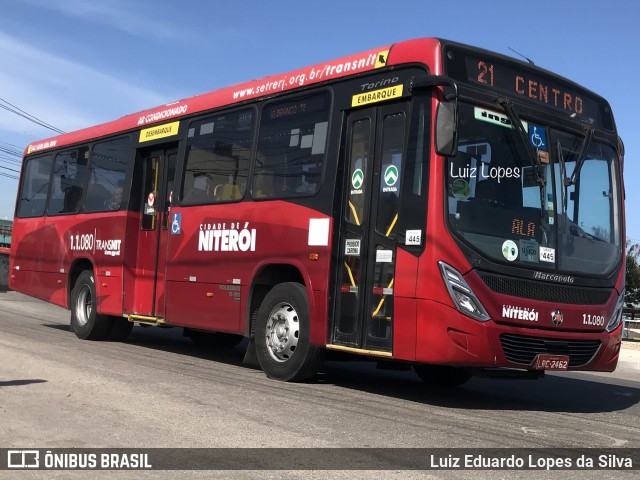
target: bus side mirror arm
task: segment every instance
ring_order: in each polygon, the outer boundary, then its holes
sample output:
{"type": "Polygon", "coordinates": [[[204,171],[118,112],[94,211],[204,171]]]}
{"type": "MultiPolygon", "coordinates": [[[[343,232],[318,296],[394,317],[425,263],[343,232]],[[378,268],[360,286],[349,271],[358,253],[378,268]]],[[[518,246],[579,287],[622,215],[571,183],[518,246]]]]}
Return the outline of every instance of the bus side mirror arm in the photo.
{"type": "Polygon", "coordinates": [[[443,99],[438,105],[436,113],[435,132],[435,149],[438,154],[447,157],[455,156],[457,153],[458,109],[458,88],[455,81],[447,77],[442,76],[430,75],[415,82],[413,89],[440,87],[442,88],[443,99]]]}

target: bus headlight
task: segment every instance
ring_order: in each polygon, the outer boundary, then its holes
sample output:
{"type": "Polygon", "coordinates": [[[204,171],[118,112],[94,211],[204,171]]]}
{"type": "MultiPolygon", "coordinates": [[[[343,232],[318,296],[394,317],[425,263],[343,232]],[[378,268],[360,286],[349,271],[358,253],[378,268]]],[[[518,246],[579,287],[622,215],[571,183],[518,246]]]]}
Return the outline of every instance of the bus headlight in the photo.
{"type": "Polygon", "coordinates": [[[461,274],[455,269],[440,260],[439,265],[444,282],[451,297],[456,307],[460,312],[477,320],[482,321],[488,321],[490,318],[486,311],[461,274]]]}
{"type": "Polygon", "coordinates": [[[617,328],[620,324],[622,320],[623,307],[624,303],[625,291],[624,288],[619,297],[615,308],[612,316],[606,328],[607,332],[611,332],[617,328]]]}

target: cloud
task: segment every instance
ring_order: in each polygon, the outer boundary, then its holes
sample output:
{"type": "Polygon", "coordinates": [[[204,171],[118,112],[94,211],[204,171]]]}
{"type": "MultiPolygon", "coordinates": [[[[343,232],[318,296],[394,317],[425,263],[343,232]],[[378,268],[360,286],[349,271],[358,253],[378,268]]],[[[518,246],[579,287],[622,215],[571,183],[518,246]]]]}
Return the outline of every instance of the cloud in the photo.
{"type": "MultiPolygon", "coordinates": [[[[2,64],[3,68],[0,74],[0,96],[23,110],[64,131],[70,131],[111,120],[123,115],[162,104],[175,98],[171,96],[164,96],[134,83],[125,81],[120,77],[90,67],[56,54],[49,53],[0,32],[0,49],[3,53],[2,64]]],[[[37,138],[55,134],[4,110],[0,110],[0,130],[18,133],[35,135],[37,138]]]]}
{"type": "Polygon", "coordinates": [[[184,38],[188,33],[167,22],[162,22],[154,19],[148,10],[162,9],[162,3],[158,2],[150,3],[126,0],[102,0],[98,1],[84,0],[21,0],[21,3],[26,3],[41,9],[46,9],[70,17],[78,18],[98,24],[104,25],[127,33],[136,36],[153,37],[159,39],[169,39],[184,38]]]}

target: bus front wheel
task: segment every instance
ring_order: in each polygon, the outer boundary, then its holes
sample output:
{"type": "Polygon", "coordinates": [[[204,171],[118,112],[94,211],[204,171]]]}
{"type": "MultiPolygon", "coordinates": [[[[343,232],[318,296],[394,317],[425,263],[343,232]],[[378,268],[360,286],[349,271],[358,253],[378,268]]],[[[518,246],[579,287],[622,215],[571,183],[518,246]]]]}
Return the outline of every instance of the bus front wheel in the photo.
{"type": "Polygon", "coordinates": [[[299,283],[289,282],[276,285],[265,297],[258,312],[255,334],[256,353],[261,367],[269,378],[285,381],[298,381],[307,379],[316,375],[321,363],[321,349],[310,344],[310,326],[309,303],[305,287],[299,283]]]}

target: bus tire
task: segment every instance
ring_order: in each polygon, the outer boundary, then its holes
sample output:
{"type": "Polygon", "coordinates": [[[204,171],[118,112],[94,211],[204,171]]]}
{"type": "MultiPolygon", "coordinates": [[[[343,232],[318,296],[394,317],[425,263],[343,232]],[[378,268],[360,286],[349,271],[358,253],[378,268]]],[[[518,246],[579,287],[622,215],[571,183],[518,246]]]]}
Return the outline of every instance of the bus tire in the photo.
{"type": "Polygon", "coordinates": [[[258,312],[255,334],[256,352],[261,368],[269,378],[284,381],[298,381],[308,379],[315,376],[321,364],[321,349],[310,344],[310,326],[309,303],[305,287],[299,283],[289,282],[279,284],[272,288],[265,297],[258,312]]]}
{"type": "Polygon", "coordinates": [[[472,376],[469,370],[463,367],[456,367],[441,365],[416,364],[412,367],[418,376],[427,386],[432,386],[448,388],[457,387],[467,382],[472,376]]]}
{"type": "Polygon", "coordinates": [[[102,340],[108,338],[111,330],[112,324],[110,317],[105,315],[98,314],[96,310],[96,293],[94,275],[92,271],[86,270],[81,272],[73,288],[71,295],[71,328],[78,338],[90,340],[102,340]]]}
{"type": "Polygon", "coordinates": [[[185,335],[189,337],[195,345],[206,347],[210,347],[231,348],[237,346],[245,337],[241,335],[222,332],[210,332],[198,330],[186,329],[185,327],[185,335]]]}

